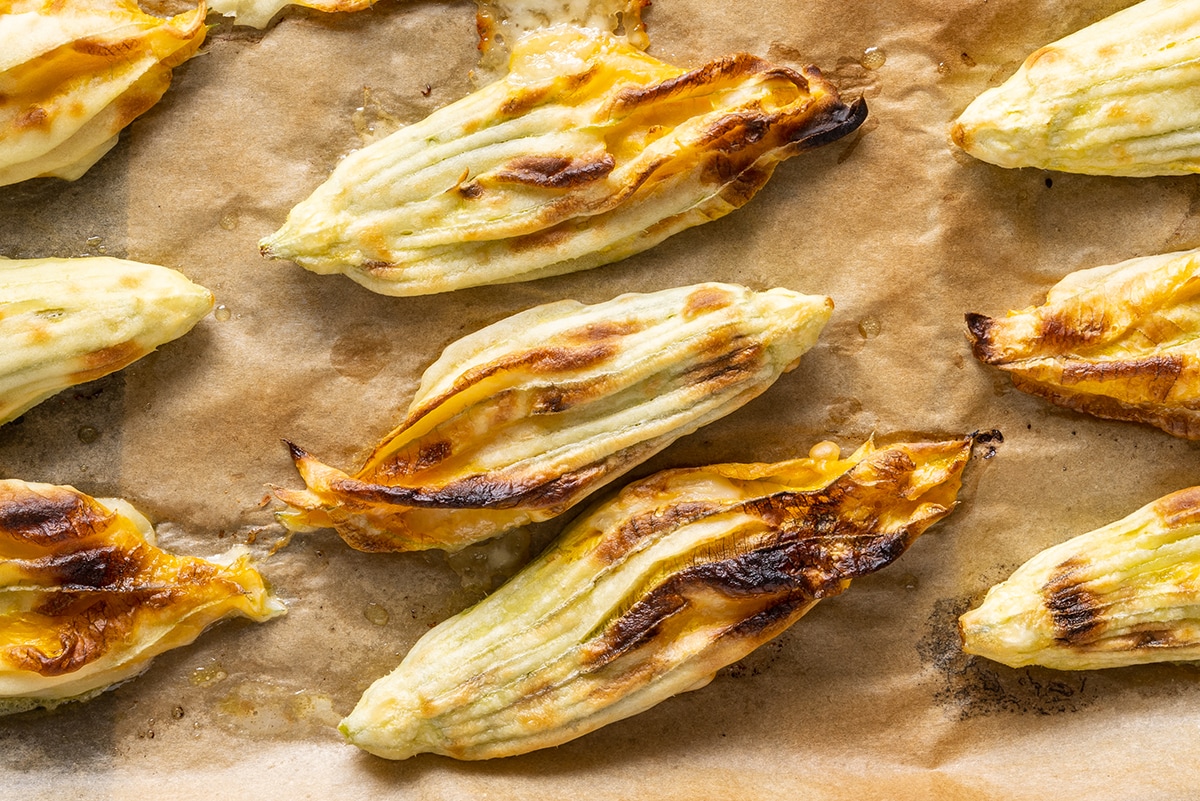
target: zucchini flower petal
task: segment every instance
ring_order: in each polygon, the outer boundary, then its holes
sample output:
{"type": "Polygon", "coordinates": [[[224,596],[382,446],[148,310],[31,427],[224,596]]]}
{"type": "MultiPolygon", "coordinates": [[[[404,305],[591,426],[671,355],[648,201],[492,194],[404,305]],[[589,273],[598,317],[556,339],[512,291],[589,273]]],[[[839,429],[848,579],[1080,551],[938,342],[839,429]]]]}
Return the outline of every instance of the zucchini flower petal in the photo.
{"type": "Polygon", "coordinates": [[[372,685],[340,728],[354,745],[392,760],[429,752],[470,760],[507,756],[559,744],[645,710],[675,694],[704,687],[718,671],[784,631],[822,599],[842,593],[854,578],[880,570],[896,560],[927,527],[951,513],[972,442],[970,438],[948,442],[900,444],[879,450],[869,443],[845,460],[834,453],[776,464],[726,465],[667,471],[633,484],[571,525],[550,549],[487,599],[436,627],[419,640],[395,671],[372,685]]]}
{"type": "Polygon", "coordinates": [[[283,227],[260,243],[265,256],[289,259],[316,273],[343,273],[373,291],[389,295],[418,295],[565,273],[613,262],[652,246],[680,230],[720,217],[747,202],[765,184],[779,161],[853,132],[867,115],[862,101],[847,106],[814,67],[798,72],[743,54],[721,58],[689,73],[648,56],[629,43],[597,30],[560,25],[529,33],[515,45],[508,76],[345,158],[313,195],[293,209],[283,227]]]}
{"type": "Polygon", "coordinates": [[[293,444],[292,454],[308,488],[303,491],[276,489],[276,495],[294,509],[278,516],[292,530],[334,527],[351,546],[364,551],[455,550],[524,524],[552,518],[686,434],[729,413],[761,394],[812,346],[833,310],[831,299],[778,289],[758,293],[736,285],[705,284],[640,295],[630,294],[590,307],[569,300],[540,306],[487,327],[450,345],[426,372],[405,420],[377,446],[365,465],[352,476],[321,463],[293,444]]]}
{"type": "Polygon", "coordinates": [[[1200,171],[1200,3],[1193,0],[1146,0],[1032,53],[1013,77],[1000,86],[983,92],[962,114],[951,129],[952,140],[975,158],[1004,167],[1031,167],[1075,173],[1134,177],[1187,174],[1200,171]]]}
{"type": "Polygon", "coordinates": [[[79,178],[116,143],[119,131],[158,102],[170,84],[172,69],[194,55],[205,38],[205,6],[165,19],[144,13],[133,0],[0,0],[0,186],[38,177],[79,178]]]}
{"type": "Polygon", "coordinates": [[[284,613],[284,607],[272,597],[242,548],[211,561],[171,555],[155,547],[154,532],[148,521],[125,501],[92,498],[71,487],[0,480],[0,714],[89,698],[144,671],[155,655],[192,642],[208,625],[233,614],[261,622],[284,613]]]}
{"type": "Polygon", "coordinates": [[[1043,305],[997,318],[967,314],[969,334],[976,357],[1009,373],[1016,388],[1044,398],[1060,406],[1104,418],[1148,423],[1178,437],[1200,439],[1200,260],[1200,249],[1140,258],[1072,273],[1050,290],[1043,305]]]}
{"type": "Polygon", "coordinates": [[[1047,549],[1019,568],[1010,578],[989,590],[982,604],[959,619],[965,651],[1016,667],[1034,664],[1062,670],[1105,668],[1165,661],[1200,660],[1200,486],[1168,494],[1120,520],[1047,549]]]}
{"type": "Polygon", "coordinates": [[[115,372],[190,330],[212,308],[212,294],[169,268],[106,257],[81,259],[0,260],[0,340],[6,344],[0,351],[0,424],[8,422],[59,391],[115,372]]]}

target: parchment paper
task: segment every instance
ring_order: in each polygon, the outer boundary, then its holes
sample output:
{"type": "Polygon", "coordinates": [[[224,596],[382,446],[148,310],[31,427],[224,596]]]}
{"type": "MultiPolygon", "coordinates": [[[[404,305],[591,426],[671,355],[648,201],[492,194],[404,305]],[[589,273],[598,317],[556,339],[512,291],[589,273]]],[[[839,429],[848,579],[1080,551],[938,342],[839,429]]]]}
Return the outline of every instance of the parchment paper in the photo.
{"type": "MultiPolygon", "coordinates": [[[[414,299],[379,298],[347,280],[261,259],[255,245],[367,135],[415,120],[470,91],[477,51],[471,2],[384,2],[353,16],[290,11],[263,33],[216,25],[202,55],[179,68],[165,100],[126,130],[117,148],[79,182],[34,181],[0,190],[0,256],[73,256],[101,252],[176,267],[214,291],[219,308],[188,335],[120,373],[61,394],[0,429],[0,474],[128,498],[158,524],[164,547],[208,556],[249,538],[290,614],[263,626],[231,621],[158,660],[146,674],[87,704],[0,720],[0,796],[7,798],[365,798],[878,799],[1192,798],[1200,755],[1200,674],[1193,666],[1156,666],[1074,674],[1007,668],[961,655],[954,620],[992,584],[1042,548],[1120,517],[1200,476],[1198,447],[1149,428],[1070,414],[1012,389],[1007,379],[969,356],[962,314],[1025,307],[1068,271],[1200,244],[1197,178],[1131,180],[1001,170],[954,152],[947,126],[979,91],[1004,79],[1031,50],[1130,4],[1124,0],[1066,4],[1047,0],[745,1],[658,0],[647,14],[654,55],[689,67],[740,49],[790,64],[816,63],[851,93],[865,93],[872,114],[859,135],[787,162],[748,207],[619,264],[549,280],[414,299]],[[330,532],[297,537],[272,555],[281,538],[264,485],[300,486],[280,438],[291,438],[328,463],[352,469],[397,421],[423,370],[451,340],[534,304],[571,297],[588,303],[707,279],[830,294],[838,307],[818,346],[759,400],[674,445],[634,475],[683,464],[788,459],[829,438],[851,449],[873,433],[955,434],[998,427],[1006,441],[994,458],[971,465],[960,508],[891,567],[819,606],[787,633],[697,691],[553,750],[481,764],[428,756],[390,764],[343,744],[334,727],[369,683],[390,670],[424,631],[479,598],[496,570],[484,558],[355,553],[330,532]],[[871,71],[858,63],[866,47],[882,47],[887,62],[871,71]]],[[[545,543],[562,522],[533,531],[531,550],[545,543]]]]}

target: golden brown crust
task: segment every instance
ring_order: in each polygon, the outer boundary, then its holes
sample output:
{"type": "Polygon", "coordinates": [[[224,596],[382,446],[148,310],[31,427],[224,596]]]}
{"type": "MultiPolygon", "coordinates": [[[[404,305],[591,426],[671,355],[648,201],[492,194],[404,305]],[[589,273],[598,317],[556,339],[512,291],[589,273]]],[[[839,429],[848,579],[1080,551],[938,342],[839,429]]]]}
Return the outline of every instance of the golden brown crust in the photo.
{"type": "Polygon", "coordinates": [[[628,295],[591,308],[568,302],[538,307],[454,343],[426,376],[405,420],[376,446],[365,464],[352,475],[324,465],[290,442],[292,456],[309,489],[302,491],[276,490],[277,497],[298,511],[282,513],[281,520],[295,528],[333,526],[356,548],[373,551],[462,546],[521,524],[551,518],[667,445],[670,441],[756,396],[806,351],[832,308],[830,301],[780,290],[757,294],[733,285],[705,284],[646,295],[628,295]]]}
{"type": "Polygon", "coordinates": [[[822,447],[811,457],[772,465],[726,465],[666,471],[634,483],[572,524],[542,556],[487,599],[425,635],[395,672],[374,684],[341,728],[353,743],[386,757],[404,758],[426,750],[468,760],[507,756],[558,744],[645,709],[671,695],[700,687],[724,667],[783,631],[820,600],[843,592],[853,579],[890,565],[928,526],[950,514],[972,446],[971,437],[946,442],[897,444],[878,451],[869,443],[847,459],[822,447]]]}
{"type": "Polygon", "coordinates": [[[1103,418],[1148,423],[1181,438],[1200,439],[1200,307],[1193,298],[1200,262],[1195,251],[1142,258],[1072,274],[1051,290],[1045,304],[997,319],[974,313],[966,316],[968,338],[977,359],[1009,372],[1015,387],[1064,407],[1103,418]]]}
{"type": "Polygon", "coordinates": [[[0,699],[20,698],[52,701],[93,692],[140,671],[156,653],[190,641],[208,624],[232,612],[264,620],[282,610],[267,595],[260,576],[241,560],[228,566],[196,558],[174,556],[155,547],[144,537],[144,524],[69,487],[0,480],[0,589],[11,601],[0,615],[0,699]]]}

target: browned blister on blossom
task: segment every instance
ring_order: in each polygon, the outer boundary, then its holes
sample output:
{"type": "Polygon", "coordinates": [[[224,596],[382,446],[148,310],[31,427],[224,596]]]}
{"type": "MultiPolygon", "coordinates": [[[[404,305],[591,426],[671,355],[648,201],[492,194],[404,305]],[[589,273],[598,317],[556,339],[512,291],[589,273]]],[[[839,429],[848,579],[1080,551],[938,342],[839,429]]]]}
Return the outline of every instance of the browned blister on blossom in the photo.
{"type": "Polygon", "coordinates": [[[1016,388],[1045,398],[1058,405],[1104,418],[1148,423],[1179,437],[1199,439],[1200,433],[1200,250],[1144,257],[1070,274],[1050,291],[1044,304],[997,319],[971,313],[966,319],[976,357],[1009,373],[1016,388]]]}
{"type": "Polygon", "coordinates": [[[377,755],[398,760],[427,751],[469,760],[507,756],[556,745],[645,710],[672,695],[705,686],[717,671],[784,631],[820,600],[843,592],[852,580],[890,565],[929,526],[952,512],[972,439],[907,443],[878,448],[868,443],[846,459],[826,442],[808,458],[774,464],[724,465],[667,471],[634,483],[572,524],[551,548],[491,596],[424,635],[394,672],[373,684],[340,728],[351,742],[377,755]]]}
{"type": "Polygon", "coordinates": [[[89,697],[143,671],[155,655],[192,642],[207,626],[224,617],[238,615],[262,622],[283,612],[283,607],[265,588],[263,580],[240,548],[214,560],[172,555],[154,546],[154,531],[146,519],[124,501],[92,498],[71,487],[0,480],[0,714],[89,697]]]}
{"type": "Polygon", "coordinates": [[[833,310],[832,300],[781,289],[757,292],[733,284],[704,284],[645,294],[629,294],[589,307],[569,300],[540,306],[501,321],[453,343],[426,372],[405,420],[377,446],[363,467],[351,475],[322,463],[295,445],[292,454],[308,487],[303,491],[276,489],[276,495],[293,509],[279,516],[292,529],[334,527],[352,547],[373,552],[437,548],[455,550],[521,525],[552,518],[679,438],[729,413],[763,392],[813,345],[833,310]]]}

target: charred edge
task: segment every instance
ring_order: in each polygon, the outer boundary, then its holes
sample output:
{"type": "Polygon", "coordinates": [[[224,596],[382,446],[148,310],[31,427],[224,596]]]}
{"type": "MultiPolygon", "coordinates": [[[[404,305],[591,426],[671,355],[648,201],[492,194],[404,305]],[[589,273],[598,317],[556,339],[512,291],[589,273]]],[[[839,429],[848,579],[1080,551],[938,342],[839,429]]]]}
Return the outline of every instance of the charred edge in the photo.
{"type": "Polygon", "coordinates": [[[37,560],[30,565],[30,570],[43,576],[58,588],[73,591],[113,589],[128,587],[130,582],[141,571],[143,562],[140,548],[125,550],[111,545],[47,557],[37,560]]]}
{"type": "Polygon", "coordinates": [[[299,446],[286,439],[282,441],[288,449],[292,460],[297,463],[305,460],[311,458],[309,453],[299,446]]]}
{"type": "Polygon", "coordinates": [[[1019,390],[1044,399],[1060,407],[1106,419],[1147,424],[1154,426],[1174,436],[1192,440],[1200,440],[1200,412],[1186,408],[1128,403],[1109,396],[1074,391],[1068,392],[1061,387],[1031,380],[1014,373],[1012,385],[1019,390]]]}
{"type": "Polygon", "coordinates": [[[814,149],[838,140],[858,129],[869,115],[865,98],[859,97],[848,105],[843,104],[839,101],[828,113],[820,113],[813,116],[803,125],[790,134],[789,139],[796,151],[801,152],[814,149]]]}
{"type": "Polygon", "coordinates": [[[588,466],[539,483],[524,483],[504,478],[499,475],[474,475],[436,489],[397,487],[370,484],[352,479],[339,480],[331,483],[331,489],[342,495],[352,497],[355,501],[422,508],[449,509],[506,509],[519,508],[534,509],[554,507],[570,501],[588,486],[595,483],[611,470],[606,462],[588,466]]]}
{"type": "Polygon", "coordinates": [[[992,338],[996,323],[994,319],[978,313],[967,313],[965,317],[969,338],[974,356],[981,361],[990,364],[997,364],[1001,359],[999,352],[995,347],[992,338]]]}
{"type": "Polygon", "coordinates": [[[653,104],[689,90],[755,73],[770,71],[790,79],[802,91],[808,92],[808,81],[800,74],[782,67],[775,67],[762,59],[749,54],[738,53],[715,60],[697,69],[650,86],[626,88],[617,93],[612,102],[613,112],[628,112],[639,106],[653,104]]]}
{"type": "Polygon", "coordinates": [[[1065,387],[1084,382],[1133,382],[1140,379],[1147,383],[1147,392],[1153,401],[1163,402],[1183,371],[1183,359],[1177,355],[1162,354],[1135,360],[1098,362],[1068,361],[1063,365],[1061,381],[1065,387]]]}
{"type": "Polygon", "coordinates": [[[794,546],[777,546],[745,553],[733,558],[695,565],[677,572],[645,594],[605,630],[593,659],[599,666],[655,640],[667,619],[678,614],[688,614],[694,599],[716,595],[726,600],[717,604],[698,602],[706,608],[695,613],[708,616],[716,605],[728,616],[726,633],[750,637],[758,635],[767,627],[777,627],[781,618],[820,599],[838,594],[846,587],[844,578],[827,569],[806,563],[794,546]]]}
{"type": "Polygon", "coordinates": [[[686,612],[690,597],[717,594],[731,602],[722,606],[741,619],[731,619],[727,634],[755,637],[768,630],[776,632],[815,602],[841,593],[852,579],[884,568],[902,555],[924,526],[914,524],[891,531],[878,530],[878,509],[884,502],[879,496],[891,495],[903,477],[916,467],[906,455],[897,451],[871,466],[882,477],[877,485],[860,485],[850,473],[836,479],[826,490],[804,493],[782,493],[747,503],[743,509],[779,532],[773,544],[726,559],[696,564],[677,572],[647,592],[605,630],[594,658],[603,664],[654,639],[668,617],[686,612]]]}
{"type": "Polygon", "coordinates": [[[81,540],[96,535],[112,518],[84,496],[62,489],[46,495],[28,492],[0,499],[0,533],[9,538],[41,547],[49,547],[75,540],[81,540]]]}
{"type": "Polygon", "coordinates": [[[1076,575],[1084,566],[1075,560],[1068,560],[1056,567],[1055,572],[1041,589],[1054,624],[1056,640],[1067,645],[1078,646],[1095,640],[1104,623],[1100,601],[1080,584],[1076,575]]]}
{"type": "Polygon", "coordinates": [[[494,176],[496,181],[507,182],[552,189],[569,189],[599,180],[610,174],[616,165],[614,156],[606,152],[602,157],[589,161],[560,156],[526,156],[511,160],[504,169],[494,176]]]}

